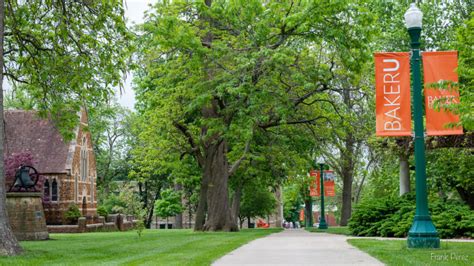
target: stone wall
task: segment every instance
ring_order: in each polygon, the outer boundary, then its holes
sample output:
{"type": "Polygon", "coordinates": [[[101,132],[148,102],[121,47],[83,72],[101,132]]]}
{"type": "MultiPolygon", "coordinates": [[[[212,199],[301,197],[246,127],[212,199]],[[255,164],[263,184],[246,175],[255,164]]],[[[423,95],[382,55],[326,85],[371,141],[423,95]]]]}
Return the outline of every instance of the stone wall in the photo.
{"type": "Polygon", "coordinates": [[[123,215],[109,215],[106,220],[104,217],[100,216],[97,223],[88,224],[86,217],[79,218],[77,225],[48,225],[47,229],[49,233],[73,233],[96,232],[124,231],[132,230],[135,227],[137,220],[126,220],[131,218],[123,215]]]}
{"type": "Polygon", "coordinates": [[[49,238],[45,217],[42,205],[41,193],[29,192],[14,192],[10,193],[7,193],[7,199],[6,203],[8,216],[10,224],[15,235],[18,240],[44,240],[49,238]]]}

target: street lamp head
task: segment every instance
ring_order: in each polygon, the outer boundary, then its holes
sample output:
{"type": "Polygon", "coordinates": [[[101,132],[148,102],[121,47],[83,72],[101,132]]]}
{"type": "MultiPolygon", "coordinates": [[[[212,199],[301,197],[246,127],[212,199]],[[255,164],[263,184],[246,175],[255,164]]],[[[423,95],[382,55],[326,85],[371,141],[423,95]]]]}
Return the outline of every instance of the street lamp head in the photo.
{"type": "Polygon", "coordinates": [[[325,161],[323,156],[318,156],[317,158],[316,156],[315,163],[318,165],[325,164],[325,161]]]}
{"type": "Polygon", "coordinates": [[[406,12],[404,15],[407,29],[418,28],[422,29],[421,28],[422,26],[422,22],[423,14],[420,9],[416,6],[416,3],[411,3],[410,7],[406,12]]]}

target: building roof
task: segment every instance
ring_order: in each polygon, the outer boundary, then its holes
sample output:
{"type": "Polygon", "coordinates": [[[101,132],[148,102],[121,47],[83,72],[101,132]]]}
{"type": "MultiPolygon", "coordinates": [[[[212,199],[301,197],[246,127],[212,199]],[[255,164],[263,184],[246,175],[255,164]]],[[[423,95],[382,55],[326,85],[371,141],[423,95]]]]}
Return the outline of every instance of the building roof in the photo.
{"type": "Polygon", "coordinates": [[[8,110],[4,112],[5,130],[5,156],[9,156],[16,153],[28,152],[32,154],[34,158],[38,172],[43,173],[67,173],[67,161],[70,147],[69,142],[65,142],[53,122],[49,119],[40,119],[35,111],[12,110],[8,110]]]}

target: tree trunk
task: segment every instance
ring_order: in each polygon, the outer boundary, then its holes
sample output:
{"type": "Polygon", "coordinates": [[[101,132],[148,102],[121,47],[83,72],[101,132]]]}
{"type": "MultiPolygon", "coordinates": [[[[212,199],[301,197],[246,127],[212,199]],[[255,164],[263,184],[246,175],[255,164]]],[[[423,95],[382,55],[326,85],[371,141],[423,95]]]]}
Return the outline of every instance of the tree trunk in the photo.
{"type": "MultiPolygon", "coordinates": [[[[154,203],[158,198],[160,194],[161,188],[160,186],[157,191],[154,198],[152,199],[154,199],[149,208],[148,214],[145,225],[146,227],[146,228],[150,229],[153,217],[154,211],[154,203]]],[[[158,227],[158,224],[157,225],[158,227]]]]}
{"type": "Polygon", "coordinates": [[[362,189],[364,185],[366,177],[367,177],[367,174],[364,174],[362,179],[357,189],[356,195],[354,201],[354,202],[356,205],[359,201],[362,189]]]}
{"type": "Polygon", "coordinates": [[[275,225],[277,228],[282,227],[283,217],[283,211],[282,192],[281,186],[277,186],[279,187],[276,190],[275,194],[277,201],[277,207],[276,216],[277,216],[276,220],[275,225]]]}
{"type": "Polygon", "coordinates": [[[345,227],[348,223],[349,218],[350,219],[352,211],[352,193],[353,169],[349,169],[345,168],[347,169],[343,169],[343,190],[342,209],[340,225],[345,227]]]}
{"type": "MultiPolygon", "coordinates": [[[[183,227],[183,215],[184,214],[180,213],[175,216],[175,228],[178,229],[182,229],[183,227]]],[[[182,185],[180,184],[175,184],[174,187],[174,189],[176,192],[180,192],[182,189],[182,185]]]]}
{"type": "Polygon", "coordinates": [[[248,216],[247,218],[248,228],[251,228],[251,217],[248,216]]]}
{"type": "Polygon", "coordinates": [[[399,171],[399,192],[400,196],[410,192],[410,175],[409,168],[408,155],[404,153],[401,153],[399,157],[400,170],[399,171]]]}
{"type": "Polygon", "coordinates": [[[231,211],[233,220],[237,223],[239,218],[240,212],[240,205],[242,193],[242,185],[239,185],[233,195],[232,202],[232,207],[231,211]]]}
{"type": "Polygon", "coordinates": [[[462,200],[466,203],[467,203],[471,210],[474,210],[474,191],[467,190],[459,186],[457,186],[455,187],[459,194],[462,200]]]}
{"type": "Polygon", "coordinates": [[[352,133],[346,133],[348,134],[344,141],[345,145],[345,149],[342,155],[342,164],[343,164],[341,168],[342,172],[343,184],[343,188],[341,218],[340,225],[345,226],[347,225],[352,213],[352,186],[353,182],[354,162],[354,151],[355,141],[352,133]]]}
{"type": "Polygon", "coordinates": [[[206,152],[204,168],[204,175],[209,177],[207,196],[208,218],[204,226],[203,230],[208,231],[237,231],[238,229],[236,221],[232,217],[229,202],[228,188],[229,168],[226,156],[227,148],[225,140],[219,139],[212,143],[206,148],[206,152]]]}
{"type": "MultiPolygon", "coordinates": [[[[3,71],[0,71],[0,146],[0,256],[10,256],[18,254],[22,251],[22,249],[19,244],[12,231],[7,214],[6,205],[5,171],[4,164],[4,124],[3,85],[3,71]]],[[[3,55],[4,51],[4,30],[5,2],[4,0],[0,0],[0,66],[4,65],[4,59],[3,55]]]]}
{"type": "Polygon", "coordinates": [[[312,203],[310,198],[304,201],[305,205],[305,224],[307,228],[312,227],[313,221],[312,216],[312,203]]]}
{"type": "Polygon", "coordinates": [[[209,178],[204,174],[202,177],[200,189],[200,194],[198,206],[196,211],[194,229],[196,231],[201,231],[203,230],[206,217],[207,201],[207,195],[208,185],[209,181],[208,180],[209,178]]]}

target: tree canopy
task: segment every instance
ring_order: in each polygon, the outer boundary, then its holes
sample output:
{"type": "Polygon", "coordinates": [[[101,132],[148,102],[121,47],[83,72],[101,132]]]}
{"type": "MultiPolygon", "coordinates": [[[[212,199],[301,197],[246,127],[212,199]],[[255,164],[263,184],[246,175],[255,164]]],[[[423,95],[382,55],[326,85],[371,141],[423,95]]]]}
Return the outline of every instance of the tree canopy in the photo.
{"type": "MultiPolygon", "coordinates": [[[[78,124],[78,111],[91,102],[104,102],[109,98],[115,88],[121,87],[122,77],[126,70],[131,48],[129,44],[132,37],[124,22],[124,8],[122,0],[100,1],[29,1],[1,0],[0,5],[0,47],[0,61],[3,70],[1,75],[2,85],[4,75],[13,86],[13,96],[17,89],[41,115],[51,117],[55,122],[66,140],[73,136],[73,131],[78,124]]],[[[3,157],[0,158],[0,254],[14,255],[21,250],[10,231],[5,210],[4,175],[3,157]]],[[[3,123],[0,125],[0,156],[3,156],[3,123]]],[[[1,94],[0,101],[3,103],[3,89],[0,88],[1,94]]],[[[1,118],[3,118],[3,104],[0,106],[1,118]]]]}

